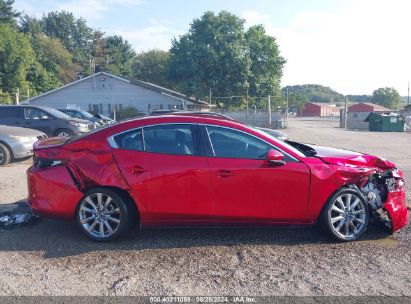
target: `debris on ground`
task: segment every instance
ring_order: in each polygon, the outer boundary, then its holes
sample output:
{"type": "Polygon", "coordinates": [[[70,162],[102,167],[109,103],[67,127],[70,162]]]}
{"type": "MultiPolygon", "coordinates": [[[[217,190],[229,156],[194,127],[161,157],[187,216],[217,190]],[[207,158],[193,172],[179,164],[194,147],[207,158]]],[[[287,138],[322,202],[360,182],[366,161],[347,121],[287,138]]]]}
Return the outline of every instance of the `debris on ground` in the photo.
{"type": "Polygon", "coordinates": [[[32,210],[23,202],[19,202],[17,203],[8,205],[4,205],[1,207],[8,207],[6,208],[0,208],[0,229],[12,229],[18,226],[27,224],[32,223],[38,219],[38,215],[34,214],[32,210]]]}

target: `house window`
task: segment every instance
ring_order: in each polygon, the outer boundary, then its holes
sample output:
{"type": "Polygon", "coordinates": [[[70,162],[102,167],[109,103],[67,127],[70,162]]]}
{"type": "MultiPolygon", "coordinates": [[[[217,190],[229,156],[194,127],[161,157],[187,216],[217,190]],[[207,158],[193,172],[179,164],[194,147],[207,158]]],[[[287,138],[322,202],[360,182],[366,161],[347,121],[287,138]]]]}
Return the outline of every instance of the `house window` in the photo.
{"type": "Polygon", "coordinates": [[[163,110],[163,104],[160,104],[160,110],[163,110]]]}
{"type": "Polygon", "coordinates": [[[168,109],[171,110],[172,109],[172,105],[170,104],[168,104],[168,109]]]}
{"type": "Polygon", "coordinates": [[[151,114],[151,104],[148,104],[148,114],[151,114]]]}
{"type": "Polygon", "coordinates": [[[103,104],[100,103],[99,106],[99,113],[103,113],[103,104]]]}
{"type": "Polygon", "coordinates": [[[92,107],[92,112],[97,114],[98,112],[99,114],[99,105],[97,104],[93,104],[92,107]]]}
{"type": "Polygon", "coordinates": [[[123,105],[121,104],[117,105],[119,106],[119,110],[120,112],[123,111],[123,105]]]}

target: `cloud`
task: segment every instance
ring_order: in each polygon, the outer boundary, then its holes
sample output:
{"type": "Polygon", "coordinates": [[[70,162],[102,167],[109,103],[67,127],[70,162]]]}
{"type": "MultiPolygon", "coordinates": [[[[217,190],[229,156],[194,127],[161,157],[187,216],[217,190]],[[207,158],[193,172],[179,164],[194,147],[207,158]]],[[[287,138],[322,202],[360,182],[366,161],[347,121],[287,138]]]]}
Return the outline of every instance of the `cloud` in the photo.
{"type": "Polygon", "coordinates": [[[146,3],[142,0],[70,0],[70,1],[63,3],[56,4],[54,7],[54,10],[63,10],[71,12],[78,17],[82,17],[88,20],[99,19],[103,18],[104,14],[111,9],[117,7],[131,7],[146,3]]]}
{"type": "Polygon", "coordinates": [[[171,46],[171,39],[180,35],[184,33],[180,30],[174,28],[174,24],[170,23],[162,23],[155,20],[151,19],[148,26],[141,28],[136,28],[132,29],[126,28],[120,28],[110,29],[106,30],[107,34],[112,35],[120,35],[130,42],[132,44],[136,51],[146,51],[155,48],[155,49],[168,50],[171,46]]]}
{"type": "Polygon", "coordinates": [[[268,23],[270,22],[270,19],[268,15],[266,14],[264,14],[254,10],[246,10],[242,12],[241,17],[242,18],[246,20],[246,26],[251,26],[259,24],[268,23]]]}
{"type": "Polygon", "coordinates": [[[411,9],[411,2],[406,0],[386,1],[364,0],[362,1],[348,1],[346,5],[337,10],[321,11],[301,11],[295,14],[287,24],[281,27],[276,27],[273,22],[262,13],[255,12],[242,15],[247,19],[248,26],[260,22],[264,24],[268,33],[276,37],[282,54],[287,60],[284,72],[283,85],[310,83],[317,83],[329,86],[344,94],[370,94],[379,87],[388,86],[395,87],[402,95],[406,95],[408,81],[411,77],[411,43],[409,37],[408,13],[411,9]]]}

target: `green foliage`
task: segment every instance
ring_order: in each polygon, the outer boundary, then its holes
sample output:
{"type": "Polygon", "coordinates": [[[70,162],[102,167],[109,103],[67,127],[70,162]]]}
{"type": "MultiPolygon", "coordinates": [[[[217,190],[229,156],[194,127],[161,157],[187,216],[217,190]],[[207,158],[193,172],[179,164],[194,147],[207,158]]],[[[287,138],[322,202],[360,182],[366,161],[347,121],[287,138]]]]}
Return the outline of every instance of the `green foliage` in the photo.
{"type": "Polygon", "coordinates": [[[120,36],[110,36],[105,39],[105,43],[103,48],[103,52],[107,59],[107,71],[118,75],[129,76],[131,73],[131,65],[132,61],[135,56],[135,52],[129,42],[125,40],[120,36]]]}
{"type": "Polygon", "coordinates": [[[309,102],[332,103],[339,103],[344,102],[345,98],[343,95],[335,91],[328,87],[323,86],[314,84],[309,84],[305,85],[301,85],[289,86],[282,88],[283,94],[285,94],[287,89],[288,89],[290,95],[292,94],[296,94],[307,97],[309,102]]]}
{"type": "Polygon", "coordinates": [[[143,116],[144,114],[138,111],[136,108],[132,107],[127,107],[121,111],[119,111],[116,113],[116,117],[117,121],[119,121],[127,119],[136,117],[143,116]]]}
{"type": "Polygon", "coordinates": [[[0,81],[2,90],[9,94],[15,93],[18,88],[24,91],[31,87],[26,78],[28,73],[35,61],[35,56],[28,38],[25,34],[17,32],[15,29],[5,24],[0,24],[0,81]]]}
{"type": "Polygon", "coordinates": [[[59,12],[51,12],[46,15],[44,15],[40,22],[43,32],[50,37],[59,39],[67,50],[72,54],[74,62],[79,64],[84,68],[89,67],[89,59],[91,58],[93,35],[93,29],[87,26],[85,19],[82,18],[76,19],[72,13],[64,11],[59,12]]]}
{"type": "Polygon", "coordinates": [[[380,88],[374,91],[372,100],[375,103],[394,110],[399,108],[399,104],[401,103],[401,98],[397,90],[393,88],[387,87],[383,88],[380,88]]]}
{"type": "Polygon", "coordinates": [[[250,72],[248,81],[249,85],[249,95],[258,96],[264,96],[271,95],[275,97],[280,96],[280,83],[282,75],[282,68],[286,61],[280,54],[278,46],[275,38],[267,35],[263,25],[258,25],[256,26],[250,27],[246,33],[245,38],[248,49],[248,54],[251,60],[250,72]]]}
{"type": "Polygon", "coordinates": [[[154,49],[149,51],[140,53],[134,58],[132,66],[132,77],[136,79],[149,82],[154,83],[161,86],[169,88],[174,88],[171,82],[167,77],[167,70],[169,62],[169,52],[154,49]]]}
{"type": "Polygon", "coordinates": [[[350,102],[360,103],[361,102],[372,102],[372,96],[370,95],[348,95],[346,96],[350,102]]]}
{"type": "Polygon", "coordinates": [[[207,12],[199,19],[194,19],[188,33],[172,41],[172,46],[170,52],[170,62],[169,77],[178,83],[178,88],[187,94],[202,98],[208,96],[210,87],[214,96],[224,96],[238,94],[245,95],[246,91],[251,61],[246,51],[245,42],[244,21],[236,16],[226,11],[223,11],[216,15],[212,12],[207,12]]]}
{"type": "Polygon", "coordinates": [[[11,94],[4,92],[0,89],[0,104],[11,104],[13,103],[13,99],[11,95],[11,94]]]}
{"type": "Polygon", "coordinates": [[[0,0],[0,24],[6,24],[12,27],[16,27],[17,23],[16,18],[20,17],[20,13],[15,11],[13,8],[14,0],[0,0]]]}

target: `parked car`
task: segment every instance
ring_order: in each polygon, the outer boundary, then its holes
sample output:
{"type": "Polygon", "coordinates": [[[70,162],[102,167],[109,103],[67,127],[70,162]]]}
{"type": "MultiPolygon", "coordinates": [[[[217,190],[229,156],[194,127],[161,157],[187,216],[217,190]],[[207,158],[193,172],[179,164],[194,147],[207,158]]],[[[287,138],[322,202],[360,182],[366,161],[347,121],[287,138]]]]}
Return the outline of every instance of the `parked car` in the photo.
{"type": "Polygon", "coordinates": [[[0,106],[0,124],[5,125],[12,126],[35,129],[40,131],[46,134],[50,137],[56,136],[63,137],[68,137],[77,136],[95,129],[94,124],[90,123],[89,121],[73,118],[53,108],[28,105],[21,105],[17,106],[0,106]]]}
{"type": "Polygon", "coordinates": [[[58,138],[48,139],[35,143],[35,163],[27,170],[29,194],[28,200],[34,211],[42,215],[76,222],[85,235],[97,241],[111,240],[125,233],[130,225],[138,223],[140,227],[181,226],[249,226],[254,227],[278,225],[307,226],[318,223],[334,238],[340,241],[350,241],[358,239],[365,231],[371,216],[384,223],[392,233],[408,224],[408,211],[406,206],[403,174],[393,163],[375,156],[337,149],[280,141],[265,133],[235,121],[207,116],[165,115],[147,117],[126,121],[98,130],[77,138],[68,139],[58,138]]]}
{"type": "Polygon", "coordinates": [[[47,135],[42,132],[36,130],[24,128],[5,126],[0,124],[0,166],[5,165],[9,163],[14,160],[28,157],[33,155],[33,145],[36,141],[46,139],[47,135]]]}
{"type": "Polygon", "coordinates": [[[289,139],[288,135],[283,132],[279,131],[280,130],[275,130],[267,128],[255,127],[255,128],[264,132],[271,136],[272,136],[280,140],[285,141],[289,139]]]}
{"type": "Polygon", "coordinates": [[[83,110],[77,109],[59,109],[57,110],[73,118],[85,120],[89,121],[94,124],[96,128],[104,124],[102,120],[87,112],[83,110]]]}

